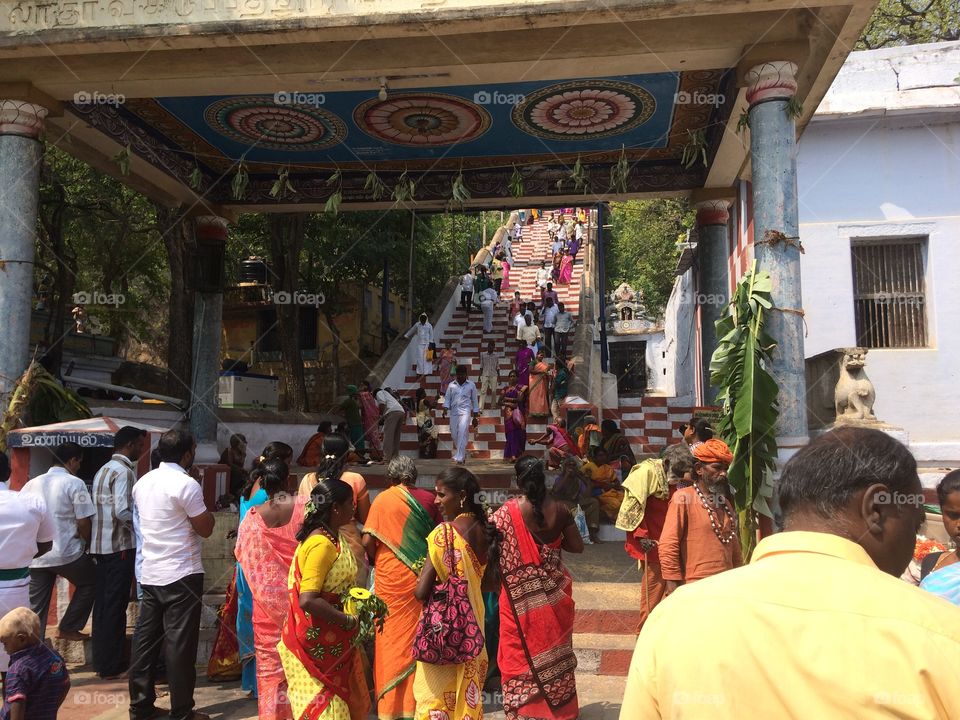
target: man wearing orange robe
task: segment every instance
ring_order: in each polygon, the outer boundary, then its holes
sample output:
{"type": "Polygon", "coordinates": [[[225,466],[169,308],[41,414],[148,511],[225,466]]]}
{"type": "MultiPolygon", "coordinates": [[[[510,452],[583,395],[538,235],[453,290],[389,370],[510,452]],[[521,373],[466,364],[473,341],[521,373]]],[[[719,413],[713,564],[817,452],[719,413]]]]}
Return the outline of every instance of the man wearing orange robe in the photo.
{"type": "Polygon", "coordinates": [[[677,491],[671,499],[658,550],[667,596],[680,585],[696,581],[739,566],[742,562],[739,532],[736,511],[726,496],[727,484],[726,472],[733,458],[728,446],[718,439],[711,439],[694,448],[694,485],[677,491]]]}

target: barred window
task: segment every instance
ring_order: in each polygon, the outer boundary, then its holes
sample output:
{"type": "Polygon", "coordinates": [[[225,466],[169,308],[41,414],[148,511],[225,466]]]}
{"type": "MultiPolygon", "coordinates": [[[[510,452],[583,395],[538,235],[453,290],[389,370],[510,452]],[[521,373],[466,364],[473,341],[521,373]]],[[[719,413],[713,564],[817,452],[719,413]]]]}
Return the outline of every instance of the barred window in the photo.
{"type": "Polygon", "coordinates": [[[853,241],[852,249],[853,283],[857,345],[873,348],[918,348],[927,346],[925,282],[926,236],[876,241],[853,241]]]}

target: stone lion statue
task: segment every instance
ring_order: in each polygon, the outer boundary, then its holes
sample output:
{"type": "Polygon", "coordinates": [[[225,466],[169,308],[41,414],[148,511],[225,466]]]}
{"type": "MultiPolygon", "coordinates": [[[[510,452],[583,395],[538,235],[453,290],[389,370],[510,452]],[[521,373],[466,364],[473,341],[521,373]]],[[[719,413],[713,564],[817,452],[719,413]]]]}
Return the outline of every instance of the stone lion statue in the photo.
{"type": "Polygon", "coordinates": [[[840,376],[835,389],[834,397],[837,421],[857,421],[878,422],[872,408],[875,402],[875,389],[864,370],[867,348],[845,348],[840,364],[840,376]]]}

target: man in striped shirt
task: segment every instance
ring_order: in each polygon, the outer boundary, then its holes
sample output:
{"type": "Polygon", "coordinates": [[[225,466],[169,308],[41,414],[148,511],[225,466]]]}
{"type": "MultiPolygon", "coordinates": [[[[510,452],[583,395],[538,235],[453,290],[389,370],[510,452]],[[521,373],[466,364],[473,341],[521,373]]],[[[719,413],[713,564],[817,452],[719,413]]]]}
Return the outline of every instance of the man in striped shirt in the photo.
{"type": "Polygon", "coordinates": [[[93,481],[92,492],[96,513],[92,527],[90,552],[97,562],[96,597],[93,615],[93,662],[95,671],[103,678],[115,677],[122,674],[128,665],[123,652],[126,627],[126,614],[134,573],[136,543],[133,528],[133,504],[132,491],[136,478],[136,461],[143,454],[146,431],[130,426],[123,426],[114,435],[114,455],[97,473],[93,481]]]}

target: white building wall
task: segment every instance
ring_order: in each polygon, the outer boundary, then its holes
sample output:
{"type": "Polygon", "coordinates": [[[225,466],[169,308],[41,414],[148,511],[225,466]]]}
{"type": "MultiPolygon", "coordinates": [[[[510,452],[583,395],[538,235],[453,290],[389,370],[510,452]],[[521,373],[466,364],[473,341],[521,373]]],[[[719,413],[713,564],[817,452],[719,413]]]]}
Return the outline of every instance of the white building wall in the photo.
{"type": "MultiPolygon", "coordinates": [[[[928,236],[926,263],[927,349],[870,349],[866,369],[878,392],[875,408],[878,419],[907,429],[912,444],[956,442],[960,434],[960,235],[960,103],[953,113],[911,111],[907,114],[896,114],[896,106],[862,116],[835,115],[815,120],[804,130],[798,154],[800,232],[805,254],[801,256],[803,301],[808,331],[804,348],[808,357],[832,348],[856,345],[851,252],[851,238],[928,236]]],[[[932,449],[929,460],[938,459],[932,449]]]]}

